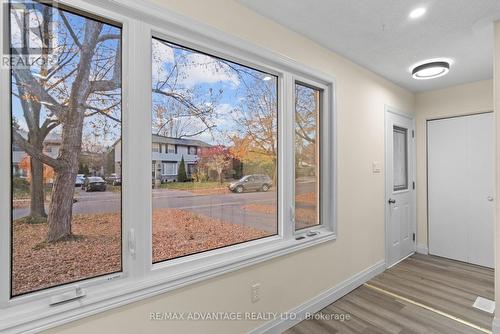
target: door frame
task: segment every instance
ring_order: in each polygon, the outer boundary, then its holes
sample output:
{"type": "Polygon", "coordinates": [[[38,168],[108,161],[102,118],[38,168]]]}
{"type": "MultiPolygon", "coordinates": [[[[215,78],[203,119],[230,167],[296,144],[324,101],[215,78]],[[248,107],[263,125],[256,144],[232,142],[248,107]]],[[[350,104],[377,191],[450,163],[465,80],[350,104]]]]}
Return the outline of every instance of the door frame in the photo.
{"type": "Polygon", "coordinates": [[[417,195],[416,197],[417,191],[417,175],[416,170],[417,166],[416,155],[416,118],[414,114],[402,111],[387,105],[385,105],[384,116],[384,145],[385,161],[384,184],[385,191],[384,200],[385,228],[385,241],[384,245],[385,249],[385,265],[386,269],[395,265],[416,252],[418,236],[417,233],[417,195]],[[411,194],[411,200],[413,208],[412,220],[413,232],[415,235],[415,240],[413,250],[411,254],[391,264],[389,255],[390,249],[390,231],[389,227],[390,221],[390,215],[388,201],[394,189],[389,189],[388,184],[388,167],[392,163],[389,159],[389,155],[387,151],[388,141],[388,134],[392,135],[394,129],[388,129],[387,124],[387,120],[389,114],[407,118],[411,121],[413,129],[412,130],[412,136],[408,137],[411,139],[409,143],[411,150],[409,153],[409,157],[411,166],[412,174],[409,178],[409,187],[413,187],[411,194]]]}

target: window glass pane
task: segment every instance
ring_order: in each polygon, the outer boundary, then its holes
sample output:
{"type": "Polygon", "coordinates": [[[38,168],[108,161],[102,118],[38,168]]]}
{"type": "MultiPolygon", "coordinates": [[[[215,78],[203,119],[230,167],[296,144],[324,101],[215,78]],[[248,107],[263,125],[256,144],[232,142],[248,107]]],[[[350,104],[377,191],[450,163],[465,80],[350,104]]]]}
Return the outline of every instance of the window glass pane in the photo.
{"type": "Polygon", "coordinates": [[[121,150],[118,144],[121,138],[121,28],[61,9],[36,2],[24,1],[10,5],[10,39],[14,60],[39,59],[35,62],[16,62],[12,69],[11,85],[12,148],[12,297],[46,288],[121,271],[121,196],[120,183],[121,150]]]}
{"type": "Polygon", "coordinates": [[[153,39],[153,77],[152,144],[165,143],[169,145],[169,155],[152,152],[153,167],[168,159],[166,173],[162,173],[161,168],[153,168],[153,261],[157,262],[210,250],[277,234],[278,229],[277,214],[277,77],[254,69],[157,39],[153,39]],[[175,145],[177,149],[172,153],[170,147],[175,145]],[[259,175],[259,179],[248,176],[259,175]]]}
{"type": "Polygon", "coordinates": [[[320,105],[321,91],[301,84],[296,84],[295,87],[295,228],[298,229],[306,228],[320,224],[319,203],[320,174],[319,167],[319,127],[320,105]]]}
{"type": "Polygon", "coordinates": [[[395,191],[408,189],[408,178],[407,139],[407,129],[398,127],[394,127],[393,132],[393,151],[394,186],[395,191]]]}

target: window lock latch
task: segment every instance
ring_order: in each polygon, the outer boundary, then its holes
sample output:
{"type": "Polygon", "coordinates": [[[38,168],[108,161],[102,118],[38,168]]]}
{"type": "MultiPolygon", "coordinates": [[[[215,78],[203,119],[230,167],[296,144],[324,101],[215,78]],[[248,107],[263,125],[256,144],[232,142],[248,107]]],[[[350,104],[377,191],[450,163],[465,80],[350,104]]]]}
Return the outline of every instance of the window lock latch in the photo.
{"type": "Polygon", "coordinates": [[[75,300],[82,298],[86,296],[86,291],[79,286],[76,286],[74,291],[72,291],[55,296],[52,297],[50,301],[50,306],[53,306],[67,302],[75,300]]]}

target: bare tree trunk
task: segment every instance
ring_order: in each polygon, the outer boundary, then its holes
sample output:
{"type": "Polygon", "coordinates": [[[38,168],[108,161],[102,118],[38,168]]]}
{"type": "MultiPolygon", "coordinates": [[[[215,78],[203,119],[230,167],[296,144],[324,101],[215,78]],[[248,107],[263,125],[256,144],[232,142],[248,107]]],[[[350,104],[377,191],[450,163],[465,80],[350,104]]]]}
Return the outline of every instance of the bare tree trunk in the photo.
{"type": "Polygon", "coordinates": [[[222,176],[223,170],[219,170],[221,171],[218,171],[219,180],[219,184],[221,185],[223,184],[223,180],[222,176]]]}
{"type": "Polygon", "coordinates": [[[30,158],[30,165],[31,181],[30,188],[31,192],[30,215],[33,217],[47,217],[45,210],[44,201],[45,203],[44,189],[43,170],[44,166],[42,162],[34,158],[30,158]]]}
{"type": "Polygon", "coordinates": [[[47,238],[48,242],[54,242],[65,238],[71,236],[72,232],[71,228],[73,201],[75,185],[75,181],[78,171],[78,164],[81,151],[83,120],[84,112],[77,112],[71,114],[66,123],[64,123],[62,141],[60,152],[60,157],[64,159],[64,166],[55,170],[55,180],[53,188],[48,218],[48,234],[47,238]]]}

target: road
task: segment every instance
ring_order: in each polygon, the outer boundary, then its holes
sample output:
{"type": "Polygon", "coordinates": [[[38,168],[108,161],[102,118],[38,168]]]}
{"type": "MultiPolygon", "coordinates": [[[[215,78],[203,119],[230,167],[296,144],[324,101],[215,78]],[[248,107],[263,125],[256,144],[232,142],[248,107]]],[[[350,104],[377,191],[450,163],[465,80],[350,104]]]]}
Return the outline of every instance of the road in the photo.
{"type": "MultiPolygon", "coordinates": [[[[242,207],[249,204],[257,204],[276,205],[276,192],[274,188],[267,192],[229,193],[211,195],[198,195],[187,191],[163,189],[153,189],[153,208],[172,208],[184,210],[229,222],[241,224],[272,233],[277,233],[277,215],[252,212],[251,210],[243,210],[242,207]]],[[[120,212],[121,204],[121,194],[114,192],[95,192],[87,193],[78,188],[75,192],[75,197],[78,201],[74,204],[73,214],[110,213],[120,212]]],[[[297,192],[302,193],[314,190],[314,183],[307,182],[298,184],[297,192]]],[[[29,209],[28,208],[14,209],[13,216],[15,220],[29,215],[29,209]]]]}

